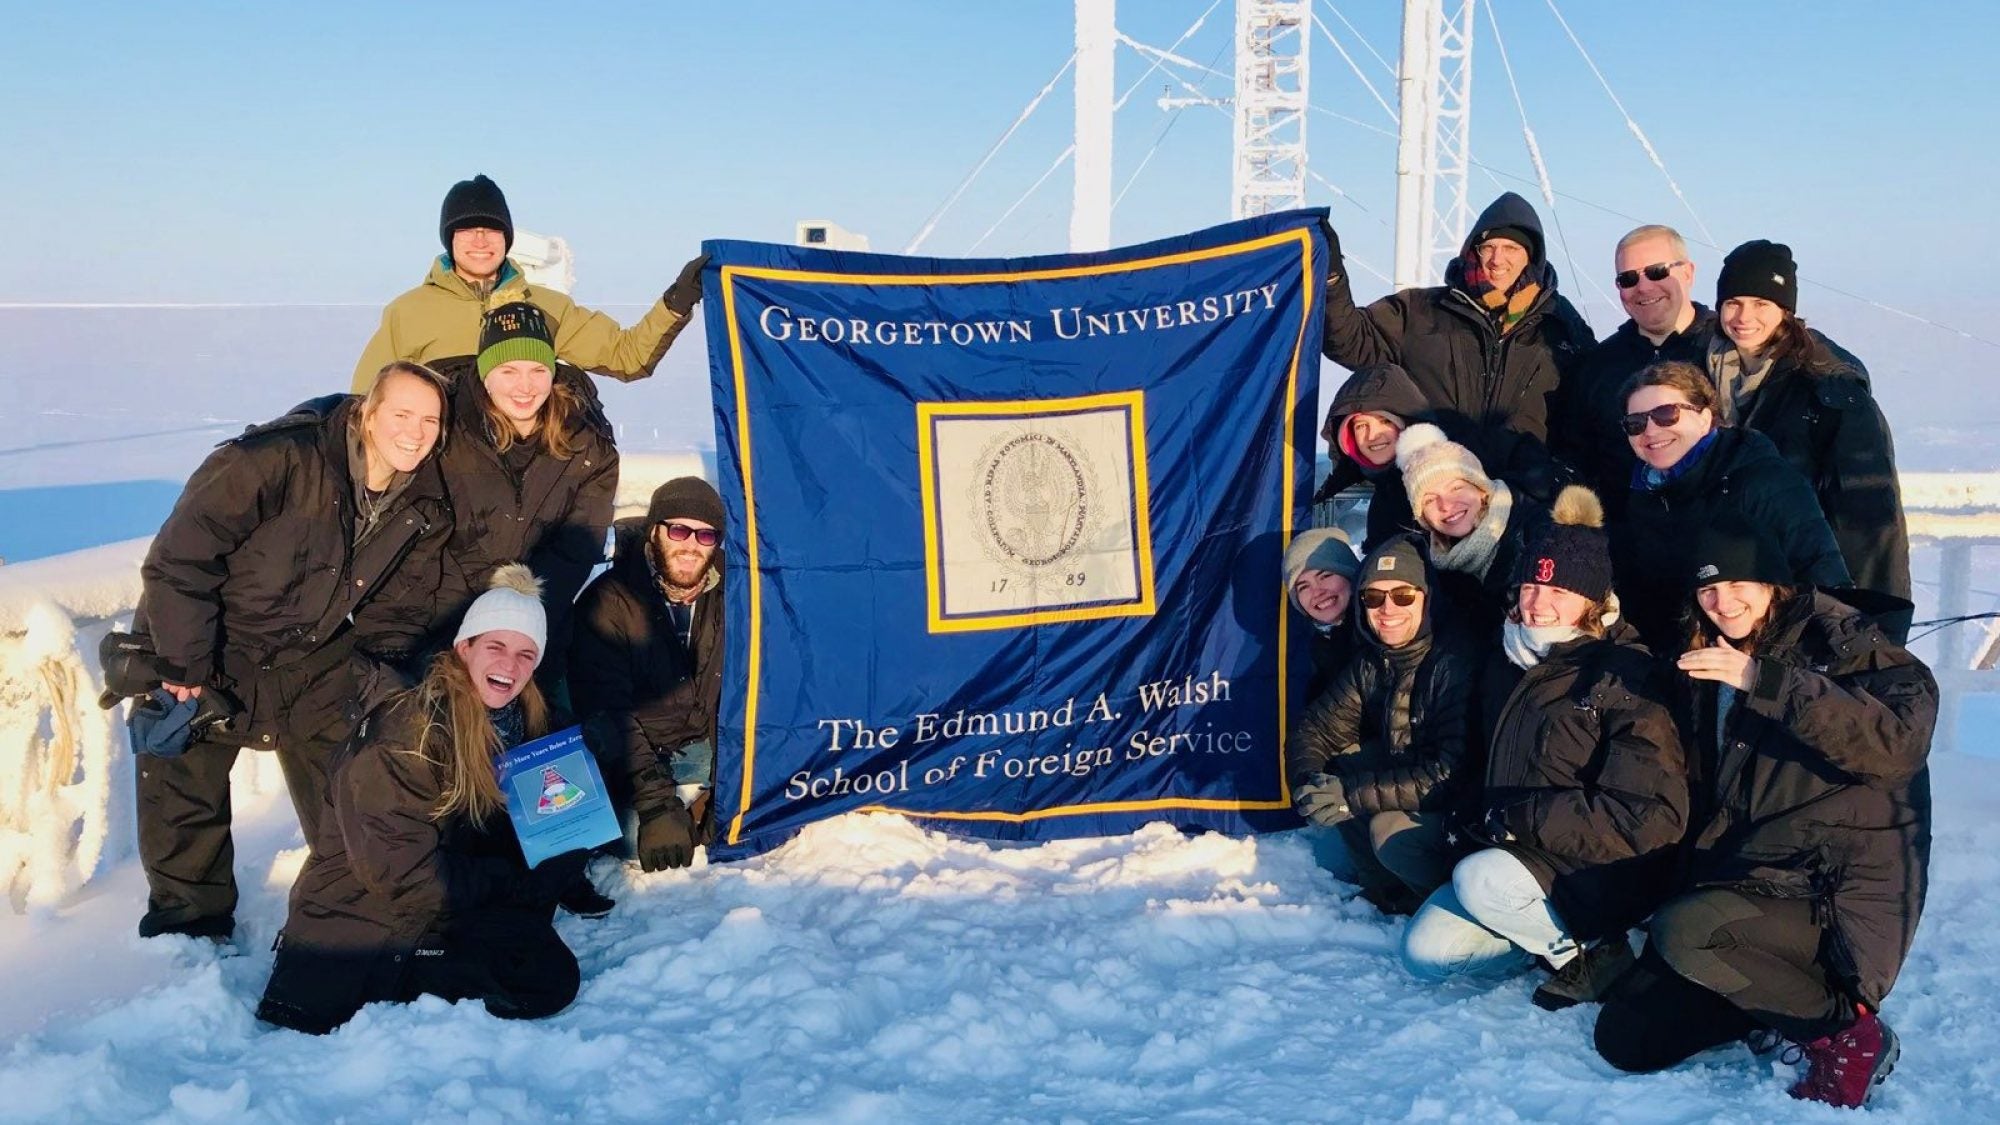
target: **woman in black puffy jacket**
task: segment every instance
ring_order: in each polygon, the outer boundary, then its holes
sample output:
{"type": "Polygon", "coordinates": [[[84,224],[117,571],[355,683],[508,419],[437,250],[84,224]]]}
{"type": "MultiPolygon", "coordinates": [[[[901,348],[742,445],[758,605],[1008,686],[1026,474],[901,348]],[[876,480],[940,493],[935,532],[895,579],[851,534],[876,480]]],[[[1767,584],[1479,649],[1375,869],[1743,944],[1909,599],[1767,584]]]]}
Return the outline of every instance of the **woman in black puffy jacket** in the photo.
{"type": "Polygon", "coordinates": [[[1517,605],[1502,635],[1506,661],[1491,664],[1481,709],[1493,715],[1481,819],[1471,831],[1489,846],[1466,857],[1412,921],[1403,948],[1405,964],[1422,979],[1505,971],[1536,955],[1555,972],[1533,995],[1537,1005],[1554,1010],[1596,998],[1632,961],[1625,930],[1641,921],[1671,888],[1673,855],[1687,824],[1687,769],[1661,668],[1619,617],[1598,499],[1589,490],[1573,485],[1557,497],[1552,520],[1530,531],[1521,556],[1517,605]]]}
{"type": "Polygon", "coordinates": [[[1658,1070],[1732,1039],[1789,1040],[1808,1069],[1791,1091],[1795,1097],[1857,1107],[1888,1073],[1900,1052],[1895,1035],[1877,1014],[1907,955],[1924,903],[1932,831],[1927,756],[1938,707],[1938,687],[1929,669],[1855,610],[1823,592],[1791,586],[1780,549],[1760,527],[1725,522],[1696,544],[1693,638],[1678,664],[1690,679],[1699,778],[1694,832],[1683,891],[1654,916],[1647,954],[1608,999],[1597,1026],[1597,1047],[1607,1060],[1626,1070],[1658,1070]]]}

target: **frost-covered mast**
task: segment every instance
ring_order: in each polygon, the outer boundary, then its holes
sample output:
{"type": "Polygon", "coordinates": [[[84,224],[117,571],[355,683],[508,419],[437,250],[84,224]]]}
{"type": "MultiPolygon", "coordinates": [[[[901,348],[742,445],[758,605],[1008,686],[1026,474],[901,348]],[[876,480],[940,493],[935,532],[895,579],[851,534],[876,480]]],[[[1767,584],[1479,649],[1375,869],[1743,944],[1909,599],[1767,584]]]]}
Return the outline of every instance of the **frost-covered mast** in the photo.
{"type": "Polygon", "coordinates": [[[1115,49],[1118,39],[1115,20],[1115,0],[1075,0],[1075,136],[1073,205],[1069,239],[1071,252],[1104,250],[1110,246],[1111,186],[1112,181],[1115,49]]]}
{"type": "Polygon", "coordinates": [[[1399,289],[1436,283],[1444,262],[1456,253],[1472,218],[1468,187],[1473,28],[1477,0],[1406,0],[1399,77],[1399,142],[1397,156],[1397,214],[1393,286],[1399,289]]]}
{"type": "Polygon", "coordinates": [[[1309,86],[1309,56],[1310,0],[1238,0],[1236,8],[1232,217],[1241,218],[1304,206],[1306,194],[1306,115],[1309,86]]]}

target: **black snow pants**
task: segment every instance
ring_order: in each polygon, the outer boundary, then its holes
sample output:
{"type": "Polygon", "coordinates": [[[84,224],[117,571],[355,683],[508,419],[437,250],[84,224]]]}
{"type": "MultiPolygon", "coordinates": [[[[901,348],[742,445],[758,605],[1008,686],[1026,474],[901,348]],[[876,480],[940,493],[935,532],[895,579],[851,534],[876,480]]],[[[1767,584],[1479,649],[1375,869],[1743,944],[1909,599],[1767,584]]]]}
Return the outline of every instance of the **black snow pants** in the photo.
{"type": "Polygon", "coordinates": [[[1655,912],[1648,947],[1636,967],[1615,985],[1600,1011],[1595,1033],[1596,1048],[1607,1061],[1623,1070],[1642,1072],[1670,1067],[1704,1050],[1744,1037],[1757,1027],[1770,1028],[1793,1042],[1810,1042],[1846,1027],[1854,1017],[1853,1004],[1827,970],[1827,935],[1814,919],[1812,902],[1713,888],[1682,895],[1655,912]]]}
{"type": "Polygon", "coordinates": [[[427,937],[410,947],[339,951],[281,936],[270,979],[256,1014],[262,1021],[312,1034],[326,1034],[349,1020],[363,1004],[382,1001],[405,1003],[427,994],[453,1001],[480,1000],[494,1017],[537,1020],[560,1012],[574,1000],[580,988],[580,964],[553,927],[553,907],[509,906],[482,910],[454,921],[448,932],[427,937]]]}

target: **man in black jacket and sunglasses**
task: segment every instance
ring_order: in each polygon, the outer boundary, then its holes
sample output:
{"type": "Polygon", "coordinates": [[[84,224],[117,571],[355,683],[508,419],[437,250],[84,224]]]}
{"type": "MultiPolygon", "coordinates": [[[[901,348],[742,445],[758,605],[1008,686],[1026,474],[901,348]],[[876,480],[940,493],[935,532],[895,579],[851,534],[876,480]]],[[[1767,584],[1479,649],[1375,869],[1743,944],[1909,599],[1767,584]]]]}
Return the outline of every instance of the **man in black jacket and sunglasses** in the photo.
{"type": "Polygon", "coordinates": [[[1614,284],[1621,304],[1630,317],[1618,330],[1586,352],[1580,364],[1558,391],[1549,447],[1608,503],[1615,505],[1625,494],[1634,460],[1617,426],[1625,407],[1621,391],[1632,375],[1655,362],[1670,360],[1703,364],[1717,321],[1713,311],[1691,300],[1696,270],[1683,236],[1671,227],[1651,223],[1632,230],[1620,239],[1614,253],[1614,284]]]}
{"type": "Polygon", "coordinates": [[[619,521],[613,567],[585,589],[579,600],[568,673],[571,696],[618,803],[638,816],[637,857],[646,872],[689,865],[695,846],[708,838],[722,659],[723,503],[713,487],[698,477],[670,479],[654,492],[644,521],[619,521]]]}

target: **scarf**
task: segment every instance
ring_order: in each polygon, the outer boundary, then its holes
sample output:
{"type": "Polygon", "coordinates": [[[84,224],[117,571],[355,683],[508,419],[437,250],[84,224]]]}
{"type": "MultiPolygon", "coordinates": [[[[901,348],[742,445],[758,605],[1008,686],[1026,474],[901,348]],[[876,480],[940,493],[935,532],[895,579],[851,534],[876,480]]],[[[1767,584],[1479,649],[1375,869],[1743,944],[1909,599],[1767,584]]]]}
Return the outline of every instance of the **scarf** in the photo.
{"type": "Polygon", "coordinates": [[[1542,269],[1532,261],[1505,293],[1498,290],[1487,277],[1474,251],[1469,247],[1460,259],[1461,279],[1465,292],[1484,308],[1503,337],[1520,324],[1539,296],[1541,288],[1538,279],[1542,269]]]}
{"type": "MultiPolygon", "coordinates": [[[[1517,667],[1526,670],[1540,663],[1555,646],[1579,639],[1586,635],[1580,628],[1573,626],[1529,626],[1510,617],[1503,625],[1502,647],[1507,659],[1517,667]]],[[[1609,595],[1601,619],[1607,631],[1620,617],[1620,607],[1615,593],[1609,595]]]]}
{"type": "Polygon", "coordinates": [[[1507,659],[1517,667],[1526,670],[1538,665],[1554,646],[1576,640],[1586,635],[1581,629],[1574,626],[1549,626],[1535,627],[1509,619],[1503,626],[1502,647],[1507,659]]]}
{"type": "Polygon", "coordinates": [[[489,717],[503,749],[510,749],[526,741],[525,717],[518,697],[501,708],[488,710],[489,717]]]}
{"type": "Polygon", "coordinates": [[[1775,366],[1768,354],[1756,360],[1750,360],[1725,336],[1718,333],[1709,350],[1707,364],[1711,378],[1719,393],[1720,412],[1726,424],[1738,424],[1740,419],[1748,414],[1752,400],[1775,366]]]}
{"type": "Polygon", "coordinates": [[[1471,532],[1457,541],[1445,544],[1433,532],[1430,537],[1433,565],[1438,569],[1471,574],[1483,581],[1494,560],[1510,520],[1512,501],[1511,491],[1505,482],[1495,480],[1485,516],[1471,532]]]}
{"type": "Polygon", "coordinates": [[[1712,447],[1721,430],[1717,428],[1712,430],[1699,441],[1673,466],[1665,470],[1656,470],[1641,460],[1635,467],[1632,482],[1632,489],[1651,492],[1657,492],[1690,471],[1702,460],[1712,447]]]}

